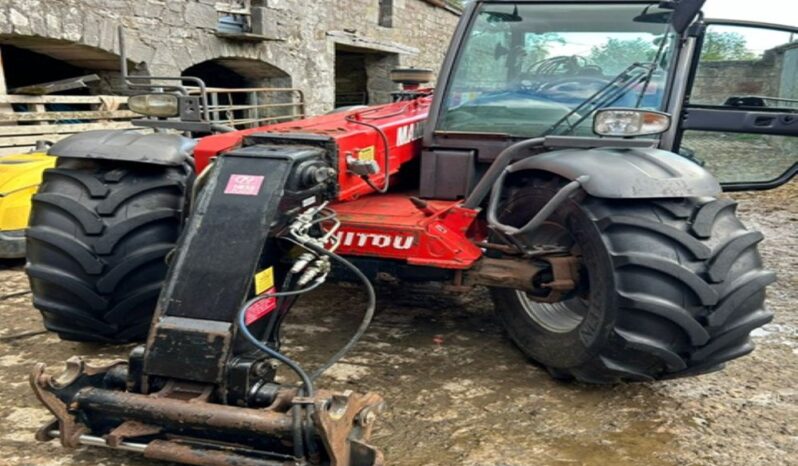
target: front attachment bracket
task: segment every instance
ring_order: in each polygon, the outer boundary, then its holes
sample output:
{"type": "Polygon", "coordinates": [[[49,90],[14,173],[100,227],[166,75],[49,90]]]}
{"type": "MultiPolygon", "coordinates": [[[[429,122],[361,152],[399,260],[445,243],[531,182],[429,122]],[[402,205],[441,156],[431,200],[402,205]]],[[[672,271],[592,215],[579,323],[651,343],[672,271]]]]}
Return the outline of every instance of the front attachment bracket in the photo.
{"type": "MultiPolygon", "coordinates": [[[[322,464],[342,466],[381,466],[384,462],[380,451],[367,443],[377,416],[383,408],[383,399],[374,393],[358,394],[350,392],[336,393],[319,390],[310,401],[314,407],[312,429],[314,437],[324,445],[327,453],[325,458],[297,458],[280,450],[280,445],[291,440],[295,426],[291,408],[296,404],[291,398],[279,400],[268,408],[256,409],[222,405],[211,402],[211,392],[197,384],[171,383],[158,392],[148,395],[129,392],[119,389],[119,378],[127,363],[120,361],[104,367],[89,366],[77,357],[67,361],[67,369],[57,376],[45,374],[45,364],[38,364],[30,377],[31,387],[38,398],[56,418],[38,431],[36,439],[44,442],[57,437],[65,447],[76,448],[83,445],[108,447],[140,453],[148,458],[196,465],[223,466],[234,464],[257,466],[276,466],[322,464]]],[[[304,403],[295,390],[290,396],[304,403]]]]}
{"type": "MultiPolygon", "coordinates": [[[[160,296],[146,345],[133,350],[128,361],[95,368],[78,359],[68,360],[66,372],[56,377],[46,374],[44,364],[37,365],[30,379],[35,394],[57,419],[40,429],[38,440],[59,438],[65,447],[92,445],[140,452],[148,458],[208,466],[236,465],[257,466],[298,465],[381,466],[382,454],[368,443],[374,419],[382,408],[382,400],[377,394],[337,393],[276,383],[273,352],[258,352],[243,336],[237,321],[247,300],[258,292],[253,278],[265,269],[274,276],[270,286],[273,294],[286,275],[289,261],[279,235],[308,210],[325,204],[333,178],[314,176],[313,170],[328,172],[338,166],[325,149],[315,146],[256,144],[237,149],[218,158],[209,172],[178,244],[160,296]]],[[[256,318],[243,324],[249,334],[264,337],[269,319],[256,318]]]]}

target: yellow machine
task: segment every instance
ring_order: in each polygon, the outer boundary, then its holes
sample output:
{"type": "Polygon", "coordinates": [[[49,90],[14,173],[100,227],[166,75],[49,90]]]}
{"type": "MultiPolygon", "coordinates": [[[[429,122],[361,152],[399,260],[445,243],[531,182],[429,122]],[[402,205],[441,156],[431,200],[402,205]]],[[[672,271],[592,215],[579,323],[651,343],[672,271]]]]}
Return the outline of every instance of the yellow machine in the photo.
{"type": "Polygon", "coordinates": [[[28,223],[28,219],[31,206],[31,198],[37,190],[42,179],[43,171],[54,166],[56,158],[48,156],[43,152],[34,152],[30,153],[0,156],[0,259],[21,258],[25,256],[25,240],[24,233],[28,223]]]}

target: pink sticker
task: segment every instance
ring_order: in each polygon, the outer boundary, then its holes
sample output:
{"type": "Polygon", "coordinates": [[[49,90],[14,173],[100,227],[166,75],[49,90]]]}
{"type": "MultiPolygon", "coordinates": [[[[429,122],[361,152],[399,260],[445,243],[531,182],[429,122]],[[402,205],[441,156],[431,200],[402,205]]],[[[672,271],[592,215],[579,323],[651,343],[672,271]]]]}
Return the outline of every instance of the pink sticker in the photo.
{"type": "Polygon", "coordinates": [[[224,192],[226,194],[253,196],[258,195],[265,176],[245,175],[233,174],[230,177],[224,192]]]}

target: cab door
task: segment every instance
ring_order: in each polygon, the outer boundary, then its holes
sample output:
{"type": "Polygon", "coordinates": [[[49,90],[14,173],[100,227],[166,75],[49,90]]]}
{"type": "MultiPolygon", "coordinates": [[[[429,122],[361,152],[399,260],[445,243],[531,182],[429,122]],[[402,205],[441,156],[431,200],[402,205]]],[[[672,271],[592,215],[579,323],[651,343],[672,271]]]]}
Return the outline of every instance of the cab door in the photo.
{"type": "Polygon", "coordinates": [[[707,20],[697,40],[684,107],[680,116],[672,150],[702,165],[716,176],[726,191],[771,189],[788,182],[798,171],[798,28],[757,23],[707,20]]]}

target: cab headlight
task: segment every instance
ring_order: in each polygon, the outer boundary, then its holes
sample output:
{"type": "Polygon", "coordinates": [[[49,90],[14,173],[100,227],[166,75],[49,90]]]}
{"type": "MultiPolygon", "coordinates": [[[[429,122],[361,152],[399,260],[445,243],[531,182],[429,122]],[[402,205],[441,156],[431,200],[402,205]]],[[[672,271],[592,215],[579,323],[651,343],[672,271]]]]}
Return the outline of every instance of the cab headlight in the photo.
{"type": "Polygon", "coordinates": [[[159,117],[171,117],[179,115],[178,97],[176,95],[163,93],[155,94],[142,94],[129,97],[128,102],[128,108],[132,111],[146,116],[159,117]]]}
{"type": "Polygon", "coordinates": [[[635,109],[614,109],[610,108],[597,111],[594,116],[593,127],[594,133],[601,136],[629,137],[633,136],[656,135],[667,131],[671,123],[671,119],[668,114],[656,111],[635,109]]]}

